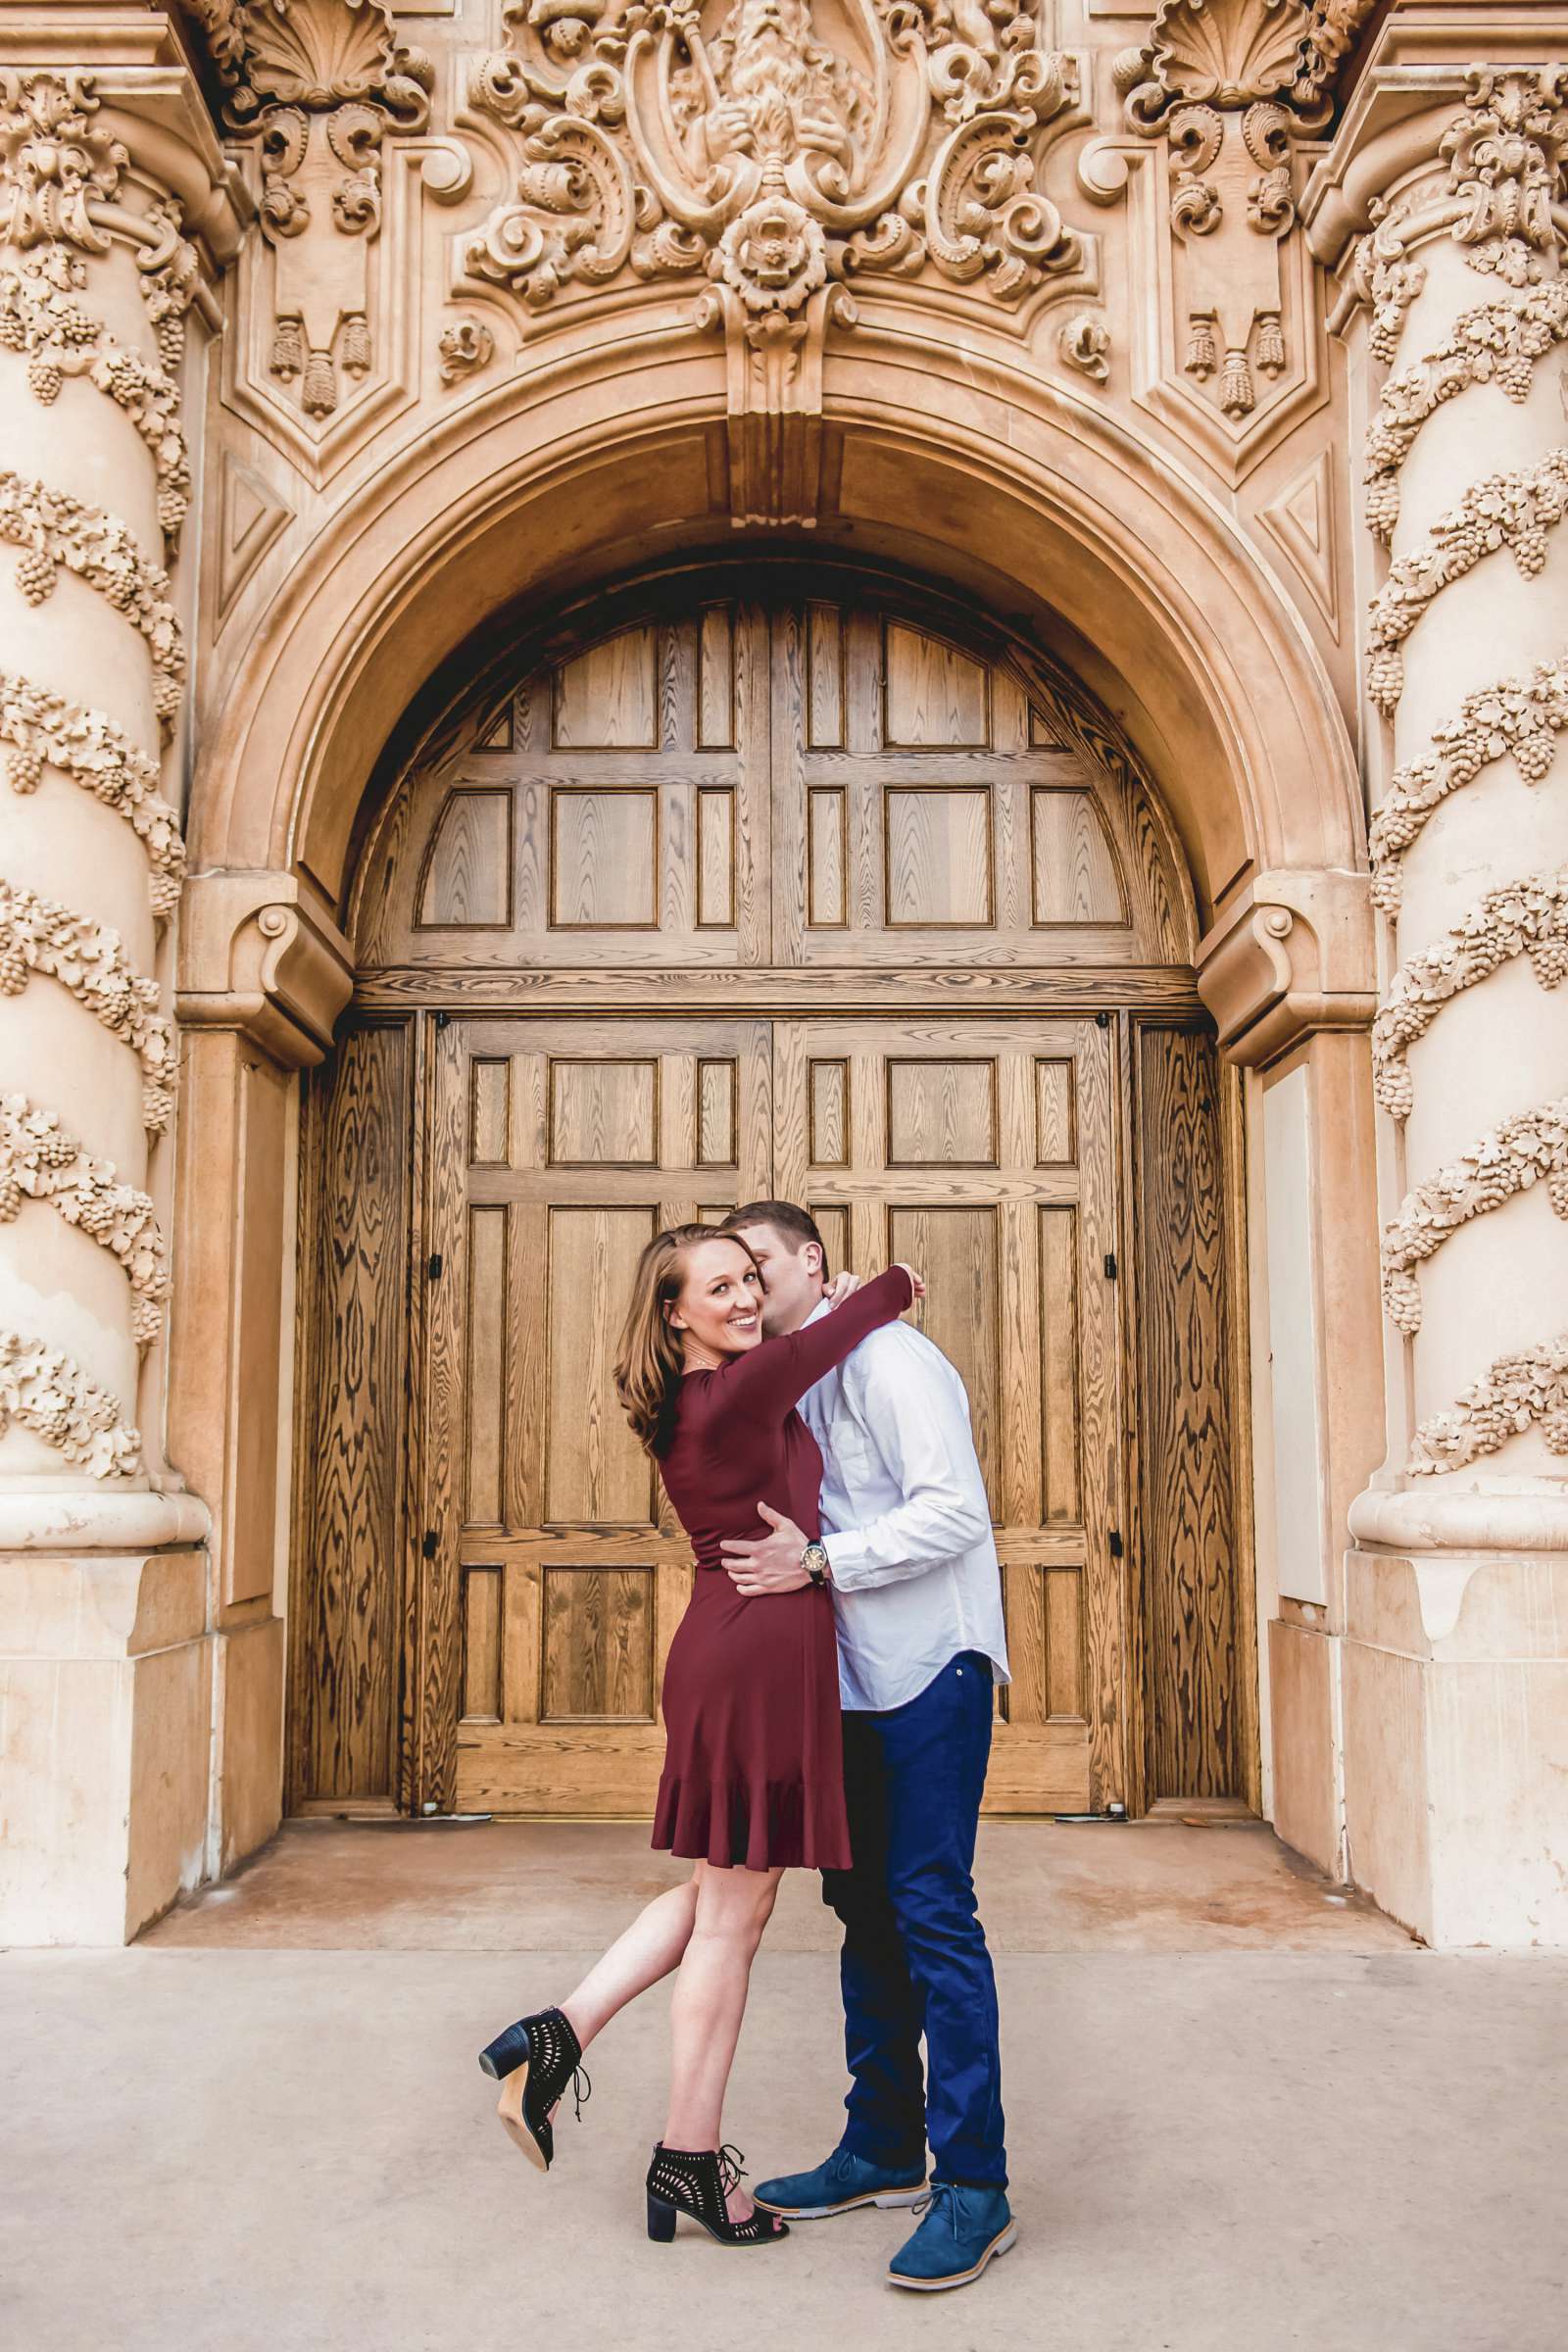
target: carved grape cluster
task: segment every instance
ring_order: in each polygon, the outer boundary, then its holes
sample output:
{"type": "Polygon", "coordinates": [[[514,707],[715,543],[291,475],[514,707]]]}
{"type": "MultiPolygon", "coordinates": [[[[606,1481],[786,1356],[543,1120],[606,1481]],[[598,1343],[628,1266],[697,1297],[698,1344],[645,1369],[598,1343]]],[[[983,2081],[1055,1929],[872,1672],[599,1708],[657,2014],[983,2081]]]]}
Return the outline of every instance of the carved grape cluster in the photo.
{"type": "Polygon", "coordinates": [[[73,704],[18,676],[0,671],[0,741],[8,746],[7,774],[13,789],[25,792],[36,788],[45,762],[56,767],[129,823],[143,845],[150,863],[150,894],[154,918],[164,922],[176,906],[185,872],[185,854],[177,813],[160,794],[158,769],[104,713],[73,704]]]}
{"type": "Polygon", "coordinates": [[[1384,1108],[1400,1121],[1409,1115],[1412,1098],[1406,1051],[1430,1026],[1442,1004],[1523,953],[1543,988],[1555,988],[1568,973],[1568,865],[1552,875],[1506,885],[1487,894],[1442,940],[1401,966],[1373,1024],[1372,1043],[1375,1092],[1384,1108]]]}
{"type": "Polygon", "coordinates": [[[66,1459],[99,1478],[135,1475],[141,1468],[141,1441],[137,1429],[122,1421],[118,1400],[92,1381],[64,1352],[18,1334],[0,1331],[0,1436],[13,1422],[46,1441],[66,1459]]]}
{"type": "Polygon", "coordinates": [[[143,1118],[150,1133],[166,1129],[173,1107],[174,1042],[172,1022],[161,1011],[157,981],[134,972],[116,931],[75,914],[62,905],[0,879],[0,994],[20,994],[33,972],[53,978],[93,1013],[104,1028],[137,1054],[143,1070],[143,1118]]]}
{"type": "Polygon", "coordinates": [[[1421,1325],[1421,1298],[1413,1268],[1434,1253],[1454,1230],[1544,1179],[1555,1213],[1568,1218],[1568,1096],[1505,1122],[1412,1191],[1385,1231],[1382,1255],[1384,1304],[1391,1319],[1405,1336],[1413,1336],[1421,1325]]]}
{"type": "Polygon", "coordinates": [[[1535,1348],[1495,1361],[1480,1380],[1462,1392],[1453,1407],[1431,1417],[1415,1431],[1407,1468],[1424,1475],[1461,1468],[1474,1459],[1496,1451],[1510,1438],[1539,1424],[1549,1451],[1568,1455],[1568,1332],[1535,1348]]]}
{"type": "Polygon", "coordinates": [[[1369,630],[1368,691],[1384,716],[1392,716],[1403,688],[1402,643],[1444,587],[1466,574],[1488,554],[1506,547],[1523,576],[1534,577],[1544,566],[1547,531],[1568,510],[1568,450],[1553,450],[1538,466],[1486,476],[1469,487],[1458,505],[1438,518],[1425,545],[1396,560],[1372,602],[1369,630]]]}
{"type": "Polygon", "coordinates": [[[184,642],[167,572],[144,557],[124,522],[105,512],[10,471],[0,471],[0,538],[24,549],[17,570],[18,585],[30,603],[42,603],[52,593],[60,566],[67,567],[95,588],[139,630],[148,646],[154,667],[155,703],[167,733],[177,711],[185,665],[184,642]]]}
{"type": "Polygon", "coordinates": [[[135,1295],[132,1323],[134,1337],[143,1347],[157,1338],[162,1326],[162,1308],[169,1292],[167,1252],[149,1195],[120,1182],[113,1163],[88,1155],[53,1113],[31,1102],[24,1094],[0,1098],[0,1222],[15,1218],[24,1198],[49,1201],[66,1222],[89,1234],[119,1260],[135,1295]]]}
{"type": "Polygon", "coordinates": [[[1453,791],[1467,785],[1488,762],[1511,754],[1523,780],[1533,784],[1544,777],[1554,758],[1555,734],[1568,724],[1568,660],[1538,663],[1531,675],[1513,677],[1466,697],[1458,716],[1434,730],[1435,751],[1400,765],[1372,823],[1369,836],[1373,904],[1386,914],[1396,914],[1401,897],[1401,859],[1436,808],[1453,791]]]}

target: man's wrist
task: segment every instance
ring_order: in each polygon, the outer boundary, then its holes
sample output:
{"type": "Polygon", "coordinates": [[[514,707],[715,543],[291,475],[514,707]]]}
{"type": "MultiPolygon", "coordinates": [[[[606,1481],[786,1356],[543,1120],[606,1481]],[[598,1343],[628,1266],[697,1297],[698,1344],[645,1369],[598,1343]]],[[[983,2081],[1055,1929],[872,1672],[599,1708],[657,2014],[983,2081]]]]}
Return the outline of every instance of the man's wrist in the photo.
{"type": "Polygon", "coordinates": [[[807,1543],[801,1556],[801,1565],[812,1585],[823,1586],[828,1582],[830,1563],[827,1550],[820,1541],[814,1540],[807,1543]]]}

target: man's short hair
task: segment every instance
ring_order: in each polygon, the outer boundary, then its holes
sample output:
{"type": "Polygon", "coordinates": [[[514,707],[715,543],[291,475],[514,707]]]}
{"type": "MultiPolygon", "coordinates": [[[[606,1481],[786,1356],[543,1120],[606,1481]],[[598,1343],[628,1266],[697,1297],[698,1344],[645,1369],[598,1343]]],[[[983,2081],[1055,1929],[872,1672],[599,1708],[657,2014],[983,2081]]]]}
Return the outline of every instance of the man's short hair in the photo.
{"type": "Polygon", "coordinates": [[[816,1223],[807,1210],[788,1200],[765,1200],[751,1202],[737,1208],[727,1216],[717,1230],[721,1232],[737,1232],[747,1227],[764,1225],[776,1230],[792,1244],[792,1254],[799,1254],[802,1247],[808,1243],[815,1244],[821,1255],[823,1277],[829,1276],[828,1259],[822,1235],[816,1223]]]}

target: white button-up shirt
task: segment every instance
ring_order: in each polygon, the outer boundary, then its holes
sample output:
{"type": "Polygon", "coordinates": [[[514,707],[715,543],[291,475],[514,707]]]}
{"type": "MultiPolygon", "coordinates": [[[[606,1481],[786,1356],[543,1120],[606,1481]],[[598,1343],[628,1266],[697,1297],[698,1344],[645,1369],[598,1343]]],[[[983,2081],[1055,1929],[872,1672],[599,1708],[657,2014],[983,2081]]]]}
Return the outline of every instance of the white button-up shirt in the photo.
{"type": "MultiPolygon", "coordinates": [[[[955,1656],[971,1649],[990,1657],[997,1681],[1009,1681],[998,1554],[962,1380],[950,1362],[923,1334],[900,1320],[875,1331],[801,1399],[800,1410],[825,1458],[820,1510],[838,1631],[841,1700],[846,1711],[884,1711],[917,1696],[955,1656]]],[[[810,1319],[829,1312],[825,1300],[810,1319]]]]}

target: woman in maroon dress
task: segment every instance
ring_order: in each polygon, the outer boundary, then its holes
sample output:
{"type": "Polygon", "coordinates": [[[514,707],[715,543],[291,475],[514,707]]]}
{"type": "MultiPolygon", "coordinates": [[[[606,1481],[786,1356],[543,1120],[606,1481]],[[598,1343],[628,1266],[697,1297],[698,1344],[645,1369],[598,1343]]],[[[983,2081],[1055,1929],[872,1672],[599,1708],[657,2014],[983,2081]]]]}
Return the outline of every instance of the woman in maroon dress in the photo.
{"type": "Polygon", "coordinates": [[[724,2244],[765,2244],[788,2232],[739,2188],[740,2159],[721,2144],[721,2106],[746,2003],[749,1973],[786,1866],[844,1869],[851,1860],[844,1801],[835,1629],[831,1600],[808,1547],[798,1590],[745,1597],[727,1571],[721,1541],[766,1534],[758,1506],[764,1502],[817,1539],[821,1456],[795,1403],[872,1330],[897,1318],[924,1287],[906,1266],[895,1266],[844,1298],[829,1316],[788,1336],[761,1341],[761,1278],[745,1243],[698,1225],[660,1234],[641,1258],[615,1370],[616,1388],[635,1432],[655,1459],[697,1556],[692,1599],[668,1651],[662,1694],[667,1742],[652,1842],[695,1863],[691,1879],[652,1901],[564,2004],[519,2020],[482,2052],[481,2066],[503,2082],[499,2113],[514,2139],[542,2170],[553,2160],[553,2112],[568,2085],[585,2096],[581,2052],[608,2021],[641,1991],[678,1968],[672,2006],[672,2081],[667,2122],[647,2176],[649,2234],[666,2241],[685,2211],[724,2244]]]}

